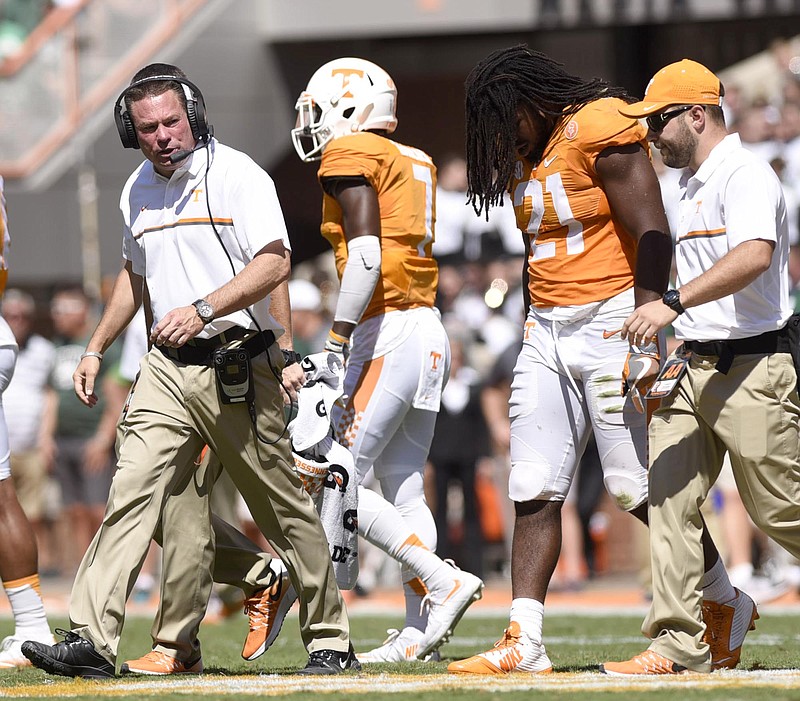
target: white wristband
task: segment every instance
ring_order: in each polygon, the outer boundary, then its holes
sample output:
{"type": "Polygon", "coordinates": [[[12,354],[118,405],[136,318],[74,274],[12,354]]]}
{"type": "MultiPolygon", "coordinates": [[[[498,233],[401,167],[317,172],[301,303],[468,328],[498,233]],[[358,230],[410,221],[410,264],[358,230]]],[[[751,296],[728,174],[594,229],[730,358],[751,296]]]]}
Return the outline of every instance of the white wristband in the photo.
{"type": "Polygon", "coordinates": [[[81,361],[82,360],[88,357],[93,357],[98,358],[101,362],[103,358],[103,354],[99,352],[89,351],[85,351],[80,357],[81,361]]]}

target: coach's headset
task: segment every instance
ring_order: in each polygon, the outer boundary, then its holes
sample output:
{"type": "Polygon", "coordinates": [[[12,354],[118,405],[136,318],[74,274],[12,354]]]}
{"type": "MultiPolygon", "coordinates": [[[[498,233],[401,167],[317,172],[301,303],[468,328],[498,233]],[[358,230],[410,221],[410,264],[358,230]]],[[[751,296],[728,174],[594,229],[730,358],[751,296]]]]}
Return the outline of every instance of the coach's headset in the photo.
{"type": "Polygon", "coordinates": [[[137,134],[125,102],[125,97],[130,90],[151,82],[173,82],[181,84],[184,93],[187,118],[193,135],[196,142],[207,143],[213,134],[213,127],[208,124],[204,99],[202,93],[196,85],[187,79],[170,75],[158,75],[145,78],[134,82],[125,88],[115,102],[114,113],[115,122],[123,147],[136,149],[140,148],[137,134]]]}
{"type": "MultiPolygon", "coordinates": [[[[122,91],[115,102],[114,113],[115,122],[123,147],[136,149],[140,148],[136,131],[126,105],[125,98],[130,90],[145,84],[155,82],[175,82],[181,84],[184,93],[187,118],[197,145],[191,150],[179,151],[171,156],[170,160],[174,163],[184,159],[196,150],[207,147],[214,132],[212,126],[208,124],[204,99],[201,91],[196,85],[187,79],[171,75],[158,75],[141,79],[130,84],[122,91]]],[[[207,161],[204,179],[206,183],[206,201],[210,221],[214,232],[227,257],[234,275],[236,274],[233,262],[215,225],[210,206],[207,181],[211,161],[210,157],[207,161]]],[[[271,445],[277,442],[288,429],[288,415],[283,432],[273,441],[266,441],[258,432],[252,399],[247,404],[258,441],[271,445]]],[[[267,352],[267,358],[270,369],[282,385],[282,376],[272,365],[267,352]]],[[[259,333],[263,331],[249,308],[243,309],[253,321],[259,333]]],[[[284,385],[284,390],[289,394],[284,385]]]]}

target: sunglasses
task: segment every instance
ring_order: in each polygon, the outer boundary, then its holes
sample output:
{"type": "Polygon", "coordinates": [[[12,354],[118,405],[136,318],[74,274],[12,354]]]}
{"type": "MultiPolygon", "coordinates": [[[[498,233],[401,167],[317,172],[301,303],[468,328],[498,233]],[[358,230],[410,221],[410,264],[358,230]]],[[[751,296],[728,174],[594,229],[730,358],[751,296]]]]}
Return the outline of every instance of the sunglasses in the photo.
{"type": "Polygon", "coordinates": [[[692,105],[686,105],[673,110],[646,117],[646,122],[650,130],[654,132],[661,132],[670,120],[691,109],[692,105]]]}

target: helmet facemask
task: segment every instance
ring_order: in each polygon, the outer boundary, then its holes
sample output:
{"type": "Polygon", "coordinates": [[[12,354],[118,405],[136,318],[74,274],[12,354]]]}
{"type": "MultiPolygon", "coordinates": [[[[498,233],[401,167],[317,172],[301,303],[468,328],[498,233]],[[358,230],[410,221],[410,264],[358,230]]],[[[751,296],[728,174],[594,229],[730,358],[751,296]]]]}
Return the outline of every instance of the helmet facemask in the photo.
{"type": "Polygon", "coordinates": [[[330,128],[325,126],[322,119],[323,115],[321,108],[315,102],[313,96],[305,92],[300,95],[295,106],[297,113],[296,127],[290,131],[296,152],[304,162],[312,162],[320,159],[325,145],[334,137],[330,128]]]}

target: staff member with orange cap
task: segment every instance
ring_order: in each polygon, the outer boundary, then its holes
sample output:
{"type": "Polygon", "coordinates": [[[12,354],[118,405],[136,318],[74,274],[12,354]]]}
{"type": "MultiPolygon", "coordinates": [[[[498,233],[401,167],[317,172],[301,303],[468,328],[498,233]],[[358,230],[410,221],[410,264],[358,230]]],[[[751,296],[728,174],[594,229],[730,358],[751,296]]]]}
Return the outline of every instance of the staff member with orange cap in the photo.
{"type": "Polygon", "coordinates": [[[746,510],[757,526],[797,557],[800,553],[800,404],[789,339],[788,213],[779,181],[769,165],[742,147],[738,134],[728,134],[721,106],[724,90],[718,78],[701,64],[685,59],[660,70],[649,84],[643,101],[619,108],[624,115],[647,119],[648,136],[669,167],[683,169],[676,248],[677,284],[660,299],[638,306],[622,327],[630,341],[651,336],[671,323],[682,345],[672,354],[654,387],[664,396],[650,424],[649,513],[654,600],[641,629],[652,641],[648,650],[626,662],[606,662],[600,669],[609,674],[670,674],[737,666],[744,637],[758,616],[751,598],[729,585],[710,602],[702,600],[703,555],[701,506],[718,476],[727,451],[746,510]],[[724,619],[728,635],[711,637],[707,634],[703,619],[724,619]]]}

